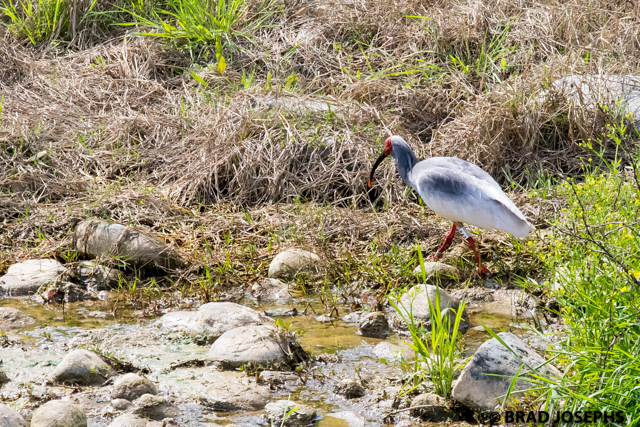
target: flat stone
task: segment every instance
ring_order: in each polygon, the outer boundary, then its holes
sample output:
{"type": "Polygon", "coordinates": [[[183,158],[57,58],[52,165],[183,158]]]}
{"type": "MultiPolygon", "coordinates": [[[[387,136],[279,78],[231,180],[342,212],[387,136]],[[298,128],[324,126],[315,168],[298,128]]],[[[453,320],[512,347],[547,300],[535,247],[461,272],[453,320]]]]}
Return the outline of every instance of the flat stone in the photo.
{"type": "Polygon", "coordinates": [[[24,419],[19,413],[8,406],[4,404],[0,403],[0,427],[27,427],[28,423],[24,419]]]}
{"type": "MultiPolygon", "coordinates": [[[[326,415],[326,418],[335,418],[343,421],[347,423],[349,427],[365,427],[365,420],[363,416],[355,412],[351,411],[338,411],[340,412],[331,413],[326,415]]],[[[327,425],[333,425],[337,423],[331,423],[327,425]]]]}
{"type": "Polygon", "coordinates": [[[54,383],[88,385],[102,385],[106,379],[114,375],[115,371],[107,364],[97,354],[87,350],[80,349],[70,352],[60,363],[51,375],[50,379],[54,383]]]}
{"type": "Polygon", "coordinates": [[[316,417],[316,411],[314,408],[288,400],[279,400],[266,405],[267,418],[272,425],[279,426],[283,423],[284,414],[289,413],[292,409],[297,408],[284,422],[284,426],[291,427],[311,424],[316,417]]]}
{"type": "Polygon", "coordinates": [[[277,364],[286,362],[286,357],[282,349],[279,344],[276,330],[274,328],[265,326],[246,326],[233,329],[224,333],[212,346],[208,354],[209,358],[220,363],[226,368],[233,369],[249,363],[254,363],[260,365],[277,364]]]}
{"type": "Polygon", "coordinates": [[[46,403],[40,407],[35,411],[31,420],[30,427],[87,427],[87,417],[80,407],[68,401],[54,400],[46,403]]]}
{"type": "Polygon", "coordinates": [[[34,323],[34,321],[31,317],[17,309],[9,307],[0,307],[0,331],[7,331],[13,329],[20,329],[24,327],[34,323]]]}
{"type": "Polygon", "coordinates": [[[411,407],[416,408],[411,411],[411,416],[420,417],[423,421],[438,422],[443,422],[448,420],[457,421],[457,417],[455,413],[451,412],[446,405],[446,400],[441,396],[431,393],[424,393],[417,396],[411,401],[411,407]]]}
{"type": "Polygon", "coordinates": [[[260,385],[243,383],[243,378],[224,376],[217,381],[203,393],[201,395],[200,400],[202,404],[218,412],[247,411],[262,410],[270,399],[270,392],[268,388],[260,385]]]}
{"type": "Polygon", "coordinates": [[[10,266],[5,275],[0,278],[0,291],[10,297],[23,296],[36,293],[41,286],[52,283],[59,279],[62,274],[66,272],[66,268],[62,264],[55,260],[51,259],[42,259],[38,260],[29,260],[10,266]]]}
{"type": "Polygon", "coordinates": [[[261,281],[253,285],[251,289],[252,295],[259,300],[264,301],[287,299],[291,297],[289,285],[277,279],[271,278],[263,278],[261,281]]]}
{"type": "Polygon", "coordinates": [[[278,254],[270,263],[268,276],[271,278],[290,280],[294,279],[296,275],[301,273],[316,277],[322,270],[320,265],[321,261],[317,255],[311,252],[296,248],[290,248],[278,254]]]}
{"type": "MultiPolygon", "coordinates": [[[[429,262],[425,261],[424,264],[426,275],[427,278],[438,275],[441,277],[457,277],[458,272],[456,268],[450,265],[440,262],[429,262]]],[[[422,274],[421,266],[419,264],[413,271],[415,275],[421,278],[422,274]]]]}
{"type": "Polygon", "coordinates": [[[365,395],[366,391],[360,382],[354,379],[344,379],[335,386],[334,392],[343,396],[348,399],[352,399],[361,397],[365,395]]]}
{"type": "Polygon", "coordinates": [[[147,427],[148,420],[141,418],[136,415],[132,414],[123,414],[112,421],[107,427],[147,427]]]}
{"type": "Polygon", "coordinates": [[[359,332],[362,336],[380,338],[388,335],[389,331],[389,325],[386,317],[384,313],[380,312],[372,312],[363,317],[359,325],[359,332]]]}
{"type": "Polygon", "coordinates": [[[175,250],[154,237],[144,234],[130,227],[115,223],[111,223],[92,220],[87,220],[79,223],[76,228],[73,238],[73,244],[80,256],[92,258],[117,258],[140,269],[152,269],[175,268],[182,266],[184,262],[175,250]]]}
{"type": "Polygon", "coordinates": [[[133,414],[146,418],[158,421],[161,421],[166,418],[178,417],[181,413],[181,410],[175,405],[164,398],[159,396],[154,396],[150,394],[146,394],[135,400],[134,405],[133,414]]]}
{"type": "Polygon", "coordinates": [[[133,401],[144,394],[150,394],[154,395],[158,393],[156,386],[148,379],[140,376],[134,373],[128,373],[121,376],[116,379],[111,395],[112,399],[125,399],[129,401],[133,401]]]}
{"type": "Polygon", "coordinates": [[[268,324],[274,324],[273,320],[256,310],[231,302],[211,302],[201,306],[196,312],[190,311],[181,311],[168,313],[161,318],[160,322],[163,327],[183,332],[189,336],[193,337],[195,341],[201,344],[211,344],[226,332],[237,327],[268,324]]]}
{"type": "Polygon", "coordinates": [[[411,361],[415,359],[415,351],[410,346],[405,343],[402,343],[399,345],[385,341],[376,345],[373,349],[374,354],[379,358],[383,358],[388,361],[392,361],[401,357],[407,361],[411,361]]]}
{"type": "MultiPolygon", "coordinates": [[[[405,317],[408,317],[411,312],[416,323],[423,322],[425,327],[430,327],[431,323],[430,314],[430,307],[429,300],[435,309],[436,299],[436,290],[438,290],[440,305],[440,310],[447,308],[457,310],[459,305],[459,300],[449,294],[444,290],[435,286],[422,284],[413,287],[402,296],[397,307],[403,312],[405,317]]],[[[463,313],[459,327],[459,331],[463,333],[467,331],[471,325],[465,308],[463,313]]],[[[448,310],[450,325],[453,326],[455,319],[455,314],[450,310],[448,310]]]]}
{"type": "MultiPolygon", "coordinates": [[[[506,394],[515,375],[524,361],[525,365],[518,376],[522,376],[530,372],[527,365],[535,369],[545,363],[545,359],[539,355],[512,333],[501,332],[497,335],[510,347],[511,351],[494,338],[483,343],[466,366],[452,391],[452,398],[472,409],[491,410],[501,403],[500,399],[506,394]]],[[[554,366],[546,365],[539,369],[541,374],[558,377],[562,375],[554,366]]],[[[517,391],[531,388],[532,384],[524,380],[517,380],[512,394],[517,397],[517,391]]]]}

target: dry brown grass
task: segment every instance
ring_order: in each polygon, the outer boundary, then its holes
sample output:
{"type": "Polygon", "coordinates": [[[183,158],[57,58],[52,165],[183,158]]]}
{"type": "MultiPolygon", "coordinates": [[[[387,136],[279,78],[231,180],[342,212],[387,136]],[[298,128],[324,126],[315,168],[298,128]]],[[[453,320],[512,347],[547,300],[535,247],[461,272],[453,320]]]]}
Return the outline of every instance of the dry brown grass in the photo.
{"type": "MultiPolygon", "coordinates": [[[[639,64],[638,9],[630,3],[592,1],[397,1],[352,0],[337,3],[284,1],[284,12],[274,15],[270,26],[255,30],[252,39],[233,39],[243,50],[228,51],[229,65],[223,77],[207,67],[211,59],[196,57],[150,38],[122,36],[124,30],[95,26],[83,27],[69,47],[31,46],[5,32],[0,40],[0,95],[4,96],[0,120],[0,212],[7,254],[24,237],[31,247],[41,247],[34,239],[35,229],[46,229],[52,246],[41,251],[44,256],[62,248],[72,222],[91,215],[150,227],[181,247],[194,232],[180,227],[203,227],[221,231],[231,225],[188,221],[187,217],[204,215],[201,203],[234,206],[223,216],[236,219],[241,209],[278,209],[271,204],[299,200],[350,206],[349,227],[334,226],[342,242],[355,232],[359,239],[387,238],[398,243],[425,238],[426,222],[407,226],[412,220],[400,214],[383,214],[385,225],[357,219],[370,208],[364,189],[367,175],[385,137],[394,132],[403,135],[421,157],[435,155],[457,156],[478,163],[504,183],[504,171],[519,182],[526,181],[526,172],[547,169],[551,175],[574,173],[580,168],[578,141],[599,135],[601,118],[577,111],[560,97],[549,96],[543,104],[538,96],[553,80],[575,73],[636,73],[639,64]],[[501,34],[506,34],[491,62],[479,62],[482,50],[501,34]],[[242,71],[256,71],[252,87],[242,88],[242,71]],[[208,83],[205,87],[190,75],[195,72],[208,83]],[[466,72],[452,57],[463,60],[469,68],[466,72]],[[285,87],[289,76],[298,78],[290,88],[285,87]],[[154,214],[139,214],[140,205],[154,214]]],[[[376,182],[384,203],[416,208],[389,161],[376,182]]],[[[245,228],[247,236],[270,224],[245,228]]],[[[101,3],[100,10],[107,10],[110,3],[101,3]]]]}

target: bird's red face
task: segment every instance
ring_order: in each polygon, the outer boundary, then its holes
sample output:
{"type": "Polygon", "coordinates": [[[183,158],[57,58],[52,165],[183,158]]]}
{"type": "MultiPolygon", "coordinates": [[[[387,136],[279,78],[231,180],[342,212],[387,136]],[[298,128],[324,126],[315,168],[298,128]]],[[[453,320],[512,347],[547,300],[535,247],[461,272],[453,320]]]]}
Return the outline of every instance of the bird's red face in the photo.
{"type": "Polygon", "coordinates": [[[387,156],[391,154],[393,148],[392,145],[391,141],[391,137],[389,137],[385,142],[384,152],[385,156],[387,156]]]}

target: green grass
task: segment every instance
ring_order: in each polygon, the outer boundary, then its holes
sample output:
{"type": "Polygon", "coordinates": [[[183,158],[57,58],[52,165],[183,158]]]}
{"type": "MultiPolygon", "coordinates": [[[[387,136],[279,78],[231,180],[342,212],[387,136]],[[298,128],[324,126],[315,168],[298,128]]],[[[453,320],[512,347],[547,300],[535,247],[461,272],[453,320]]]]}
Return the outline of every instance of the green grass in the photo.
{"type": "Polygon", "coordinates": [[[570,178],[556,187],[558,194],[566,200],[566,206],[554,221],[549,248],[538,254],[551,273],[547,284],[550,294],[560,303],[562,316],[567,330],[566,338],[551,350],[557,364],[565,371],[565,377],[556,384],[541,383],[542,396],[550,407],[574,411],[581,410],[624,411],[627,425],[638,425],[640,421],[640,258],[640,185],[638,177],[637,158],[633,159],[631,167],[625,170],[622,164],[625,143],[636,136],[627,126],[628,116],[607,127],[607,133],[603,139],[595,142],[588,141],[584,144],[593,151],[593,157],[586,159],[585,176],[582,182],[570,178]],[[608,155],[603,148],[605,139],[614,144],[615,150],[609,150],[608,155]]]}
{"type": "MultiPolygon", "coordinates": [[[[19,0],[14,3],[12,0],[2,0],[0,11],[8,17],[10,22],[6,24],[8,29],[19,37],[27,38],[34,45],[44,42],[49,42],[55,39],[69,39],[71,30],[70,20],[71,4],[68,0],[37,0],[33,2],[30,0],[19,0]]],[[[95,1],[90,5],[90,10],[95,5],[95,1]]]]}

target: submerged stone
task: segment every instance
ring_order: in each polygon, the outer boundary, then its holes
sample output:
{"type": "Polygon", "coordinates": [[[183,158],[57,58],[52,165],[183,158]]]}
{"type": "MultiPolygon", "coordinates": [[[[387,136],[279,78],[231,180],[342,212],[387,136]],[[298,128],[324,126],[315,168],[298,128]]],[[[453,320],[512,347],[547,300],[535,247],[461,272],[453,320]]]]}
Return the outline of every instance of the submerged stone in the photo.
{"type": "Polygon", "coordinates": [[[0,307],[0,331],[7,331],[13,329],[20,329],[24,327],[34,323],[34,321],[31,317],[17,309],[9,307],[0,307]]]}
{"type": "Polygon", "coordinates": [[[218,412],[227,412],[244,410],[249,411],[259,410],[264,408],[270,398],[270,392],[268,388],[254,384],[247,384],[243,383],[243,379],[235,376],[229,377],[229,373],[225,373],[216,381],[199,397],[202,404],[218,412]]]}
{"type": "Polygon", "coordinates": [[[270,403],[265,407],[268,420],[274,425],[278,426],[283,425],[289,427],[294,427],[307,425],[313,422],[316,417],[316,410],[309,406],[301,404],[288,400],[278,400],[278,401],[270,403]],[[284,414],[289,414],[289,417],[283,422],[284,414]],[[289,412],[295,408],[297,408],[291,413],[289,412]]]}
{"type": "Polygon", "coordinates": [[[196,312],[190,311],[181,311],[168,313],[161,318],[160,322],[163,327],[183,332],[192,337],[199,343],[210,344],[226,332],[235,328],[243,326],[249,326],[267,324],[273,324],[273,320],[263,314],[252,309],[232,302],[211,302],[201,306],[196,312]]]}

